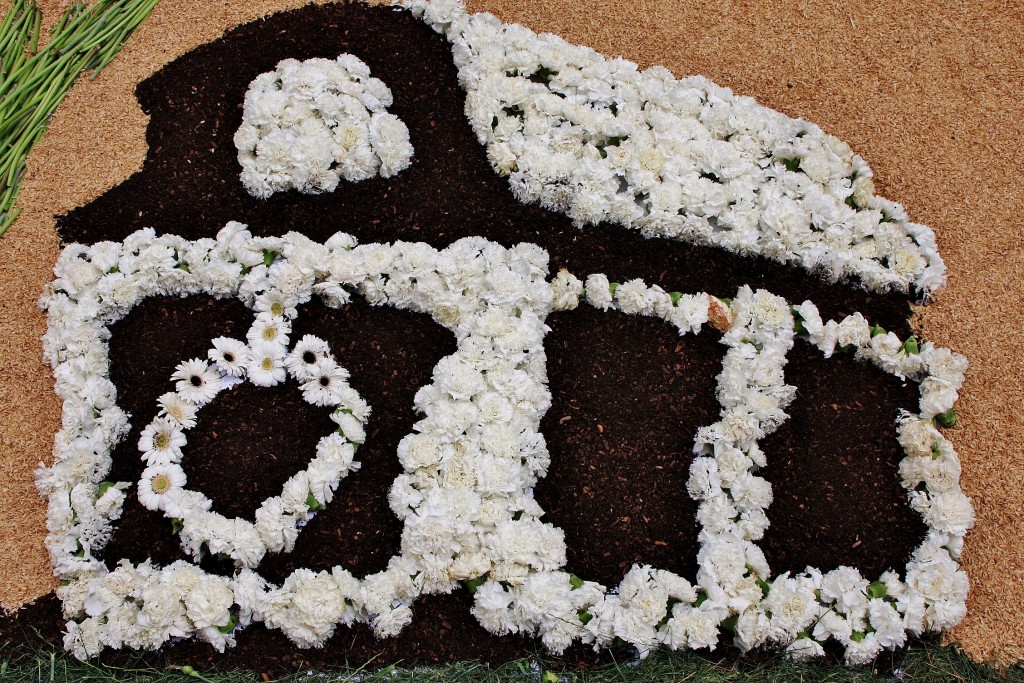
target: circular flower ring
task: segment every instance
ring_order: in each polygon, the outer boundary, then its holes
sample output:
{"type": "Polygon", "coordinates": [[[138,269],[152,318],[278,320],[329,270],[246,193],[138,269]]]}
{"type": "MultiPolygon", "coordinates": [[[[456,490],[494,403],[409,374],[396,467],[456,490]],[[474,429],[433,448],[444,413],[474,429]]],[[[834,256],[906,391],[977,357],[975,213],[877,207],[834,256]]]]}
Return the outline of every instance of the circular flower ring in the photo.
{"type": "Polygon", "coordinates": [[[250,331],[251,344],[225,337],[216,338],[208,354],[210,360],[194,359],[179,364],[171,379],[176,380],[176,390],[160,397],[161,412],[143,431],[138,446],[147,465],[138,484],[139,498],[143,505],[174,520],[183,546],[198,562],[205,546],[211,553],[229,556],[241,567],[255,568],[267,552],[291,552],[297,537],[298,529],[330,502],[341,479],[360,465],[352,460],[356,450],[365,438],[364,426],[371,408],[347,382],[348,372],[333,359],[326,341],[307,334],[289,353],[284,343],[288,323],[283,316],[260,313],[250,331]],[[335,432],[320,439],[310,465],[287,480],[280,495],[264,500],[255,514],[255,524],[240,518],[231,519],[211,510],[212,502],[202,493],[185,488],[188,479],[180,465],[187,430],[196,424],[196,412],[219,393],[247,380],[262,386],[276,385],[285,373],[300,382],[304,399],[313,405],[332,407],[332,418],[339,425],[335,432]]]}

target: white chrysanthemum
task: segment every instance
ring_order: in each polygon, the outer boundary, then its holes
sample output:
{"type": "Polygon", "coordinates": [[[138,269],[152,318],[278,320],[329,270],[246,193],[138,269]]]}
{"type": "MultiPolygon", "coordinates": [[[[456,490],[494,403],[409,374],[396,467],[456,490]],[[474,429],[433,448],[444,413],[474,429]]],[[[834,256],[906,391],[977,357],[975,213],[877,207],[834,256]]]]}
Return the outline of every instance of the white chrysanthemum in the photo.
{"type": "Polygon", "coordinates": [[[181,467],[175,464],[164,464],[147,467],[142,473],[138,485],[138,497],[143,506],[151,510],[164,510],[166,506],[166,499],[169,495],[181,490],[187,482],[187,478],[181,467]]]}
{"type": "Polygon", "coordinates": [[[219,337],[214,339],[212,343],[214,348],[208,351],[208,357],[223,374],[233,377],[242,377],[250,361],[250,351],[248,346],[239,340],[226,337],[219,337]]]}
{"type": "Polygon", "coordinates": [[[185,400],[197,406],[204,405],[214,398],[221,389],[221,375],[202,359],[193,359],[179,364],[170,379],[176,381],[175,388],[177,393],[185,400]]]}

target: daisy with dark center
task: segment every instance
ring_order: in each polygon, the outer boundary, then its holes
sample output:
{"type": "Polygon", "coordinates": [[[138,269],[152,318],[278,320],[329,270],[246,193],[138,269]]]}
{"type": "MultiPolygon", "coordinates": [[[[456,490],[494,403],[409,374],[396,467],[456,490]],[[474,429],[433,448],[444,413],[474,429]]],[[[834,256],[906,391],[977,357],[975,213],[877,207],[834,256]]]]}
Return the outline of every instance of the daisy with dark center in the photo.
{"type": "Polygon", "coordinates": [[[168,495],[181,490],[187,482],[187,478],[182,468],[176,464],[164,464],[147,467],[143,472],[138,485],[138,496],[142,505],[151,510],[162,510],[166,507],[168,495]]]}
{"type": "Polygon", "coordinates": [[[346,381],[349,376],[349,372],[336,363],[333,359],[328,358],[321,360],[312,367],[313,377],[301,386],[304,398],[307,402],[319,406],[333,406],[338,404],[341,389],[347,386],[346,381]]]}
{"type": "Polygon", "coordinates": [[[159,397],[158,402],[161,408],[160,415],[172,421],[182,428],[190,428],[196,425],[196,406],[184,400],[175,392],[168,392],[159,397]]]}
{"type": "Polygon", "coordinates": [[[288,371],[299,381],[304,383],[312,380],[315,376],[315,369],[318,363],[329,358],[329,347],[326,341],[313,335],[305,335],[301,340],[297,342],[285,360],[285,365],[288,371]]]}
{"type": "Polygon", "coordinates": [[[178,365],[172,377],[176,382],[175,387],[176,391],[182,399],[197,406],[204,405],[214,398],[222,386],[220,374],[205,361],[198,359],[191,359],[178,365]]]}
{"type": "Polygon", "coordinates": [[[219,337],[213,340],[213,349],[209,350],[208,356],[221,372],[232,377],[241,377],[244,373],[250,359],[250,351],[247,345],[239,340],[226,337],[219,337]]]}
{"type": "Polygon", "coordinates": [[[182,455],[181,448],[188,443],[181,426],[169,419],[158,417],[142,431],[138,445],[144,460],[150,465],[162,465],[180,461],[182,455]]]}
{"type": "Polygon", "coordinates": [[[269,313],[259,313],[247,334],[247,340],[250,346],[259,342],[274,343],[283,346],[287,346],[291,329],[291,323],[282,316],[276,316],[269,313]]]}

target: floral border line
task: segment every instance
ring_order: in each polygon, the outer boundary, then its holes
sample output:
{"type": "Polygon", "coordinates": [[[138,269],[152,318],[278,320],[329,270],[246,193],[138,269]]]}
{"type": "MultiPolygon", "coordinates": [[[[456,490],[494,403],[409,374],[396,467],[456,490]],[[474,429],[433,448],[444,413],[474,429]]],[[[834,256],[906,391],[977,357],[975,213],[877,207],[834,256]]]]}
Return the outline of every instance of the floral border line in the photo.
{"type": "MultiPolygon", "coordinates": [[[[357,245],[341,233],[321,245],[293,232],[281,238],[255,238],[239,223],[230,223],[215,238],[192,241],[142,230],[122,242],[66,247],[42,302],[50,323],[43,343],[64,402],[63,425],[55,440],[55,462],[37,472],[37,486],[49,499],[47,541],[69,625],[65,645],[83,659],[106,647],[156,648],[171,638],[197,635],[220,649],[233,643],[233,632],[257,620],[281,630],[300,646],[320,646],[340,623],[369,622],[378,636],[394,635],[412,619],[411,603],[421,594],[449,592],[464,584],[475,591],[473,613],[493,633],[535,633],[556,653],[577,639],[602,647],[621,637],[645,654],[655,647],[714,647],[726,633],[745,649],[768,643],[785,646],[794,657],[815,655],[829,636],[846,646],[848,662],[860,662],[918,632],[948,628],[963,616],[968,580],[957,564],[962,537],[974,521],[970,503],[960,490],[957,454],[933,423],[949,421],[967,362],[955,353],[873,328],[858,314],[824,324],[810,301],[795,307],[769,292],[742,287],[733,300],[671,292],[634,280],[619,285],[596,273],[583,282],[563,270],[549,283],[547,252],[526,243],[507,249],[481,238],[466,238],[441,251],[419,243],[357,245]],[[247,346],[238,341],[234,352],[244,354],[273,336],[282,347],[251,356],[249,368],[268,359],[268,372],[298,360],[282,351],[298,306],[316,294],[335,307],[346,302],[354,289],[372,303],[426,312],[456,335],[457,351],[436,364],[432,381],[417,393],[414,406],[424,416],[398,446],[403,471],[388,494],[391,508],[404,523],[400,552],[383,572],[358,580],[339,566],[329,571],[297,570],[277,587],[258,574],[258,559],[237,552],[234,578],[209,575],[185,561],[162,568],[122,561],[111,571],[93,555],[109,539],[130,482],[106,482],[112,448],[130,429],[109,378],[108,327],[148,295],[236,296],[257,312],[247,346]],[[581,300],[599,308],[660,317],[684,334],[712,325],[728,347],[716,391],[723,408],[720,421],[698,430],[688,492],[698,501],[701,530],[697,585],[669,572],[637,565],[612,590],[564,572],[566,557],[563,531],[540,521],[543,512],[531,494],[550,463],[538,422],[550,404],[543,339],[547,314],[576,307],[581,300]],[[772,486],[753,472],[767,463],[756,442],[781,424],[794,391],[784,380],[785,355],[799,335],[826,353],[847,352],[921,385],[920,413],[899,418],[899,440],[908,454],[899,467],[912,507],[922,515],[930,531],[906,568],[905,580],[892,571],[870,583],[852,568],[773,577],[756,542],[767,528],[772,486]]],[[[179,365],[177,394],[200,395],[202,383],[225,381],[202,360],[179,365]]],[[[323,489],[301,475],[290,493],[300,519],[308,496],[323,503],[323,489]]],[[[228,371],[227,343],[221,338],[211,352],[219,368],[228,371]]],[[[360,442],[361,424],[341,425],[346,438],[360,442]]],[[[219,534],[191,534],[214,549],[219,534]]],[[[139,441],[144,454],[152,452],[154,432],[139,441]]],[[[196,526],[210,522],[198,504],[196,526]]],[[[369,409],[348,398],[364,418],[369,409]]]]}
{"type": "Polygon", "coordinates": [[[635,63],[619,58],[612,59],[551,34],[537,34],[522,25],[504,23],[489,13],[470,14],[461,0],[402,0],[400,4],[449,40],[466,98],[465,112],[496,173],[507,178],[517,199],[569,215],[580,226],[608,221],[639,230],[649,237],[666,237],[796,264],[833,280],[854,279],[870,290],[916,291],[926,300],[945,283],[945,269],[932,229],[909,221],[902,206],[875,195],[871,168],[844,143],[809,122],[791,118],[699,76],[677,79],[663,66],[640,71],[635,63]]]}

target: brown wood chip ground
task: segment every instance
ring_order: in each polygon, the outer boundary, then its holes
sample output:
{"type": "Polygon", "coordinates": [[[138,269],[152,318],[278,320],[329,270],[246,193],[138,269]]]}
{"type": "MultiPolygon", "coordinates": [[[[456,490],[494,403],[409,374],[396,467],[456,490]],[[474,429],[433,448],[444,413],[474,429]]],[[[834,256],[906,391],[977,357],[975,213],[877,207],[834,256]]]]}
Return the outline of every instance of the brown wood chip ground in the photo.
{"type": "MultiPolygon", "coordinates": [[[[724,0],[718,3],[666,0],[580,2],[571,0],[478,0],[470,7],[638,62],[642,67],[661,63],[678,75],[700,74],[790,115],[809,119],[851,145],[874,168],[879,193],[904,205],[913,220],[933,226],[949,270],[949,284],[933,304],[918,311],[916,325],[925,338],[965,354],[972,365],[957,409],[962,423],[951,435],[963,462],[963,488],[974,499],[979,523],[967,538],[963,561],[973,583],[965,621],[948,636],[974,657],[1008,662],[1024,658],[1024,622],[1018,616],[1024,584],[1024,417],[1024,321],[1015,311],[1024,301],[1024,194],[1020,159],[1024,158],[1024,11],[1016,0],[982,0],[956,7],[938,0],[860,4],[854,9],[830,0],[724,0]]],[[[32,483],[32,469],[49,457],[61,414],[48,368],[42,365],[39,340],[46,324],[35,304],[59,253],[53,217],[92,199],[138,170],[145,155],[145,121],[133,95],[134,85],[177,56],[220,35],[225,29],[273,11],[305,4],[300,0],[218,1],[162,0],[116,60],[95,81],[81,80],[52,120],[50,131],[29,158],[27,178],[19,203],[24,213],[1,241],[0,368],[0,476],[0,603],[11,609],[53,589],[54,582],[43,546],[46,510],[32,483]]],[[[46,0],[44,25],[53,25],[68,2],[46,0]]]]}

